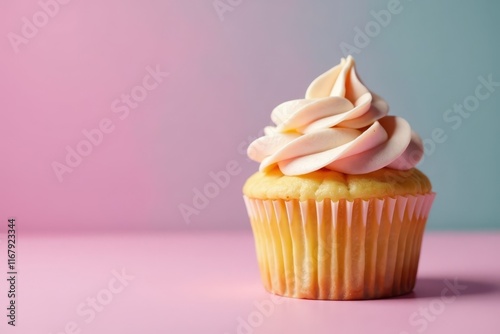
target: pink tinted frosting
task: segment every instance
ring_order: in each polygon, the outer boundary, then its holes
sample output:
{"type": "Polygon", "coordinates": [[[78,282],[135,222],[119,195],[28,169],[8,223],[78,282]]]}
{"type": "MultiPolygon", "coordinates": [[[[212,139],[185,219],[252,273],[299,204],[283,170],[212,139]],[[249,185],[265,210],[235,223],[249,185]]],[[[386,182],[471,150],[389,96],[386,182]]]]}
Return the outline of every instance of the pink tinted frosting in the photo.
{"type": "Polygon", "coordinates": [[[264,136],[251,143],[247,151],[250,158],[260,163],[260,170],[264,171],[278,165],[284,175],[297,175],[306,174],[323,168],[350,174],[363,174],[386,167],[402,170],[406,170],[415,166],[423,155],[423,145],[421,139],[411,128],[407,121],[398,116],[387,116],[388,106],[384,100],[366,88],[356,74],[354,59],[349,55],[346,59],[342,58],[341,63],[316,78],[307,89],[305,99],[294,100],[282,103],[272,111],[271,118],[275,126],[266,127],[264,136]]]}

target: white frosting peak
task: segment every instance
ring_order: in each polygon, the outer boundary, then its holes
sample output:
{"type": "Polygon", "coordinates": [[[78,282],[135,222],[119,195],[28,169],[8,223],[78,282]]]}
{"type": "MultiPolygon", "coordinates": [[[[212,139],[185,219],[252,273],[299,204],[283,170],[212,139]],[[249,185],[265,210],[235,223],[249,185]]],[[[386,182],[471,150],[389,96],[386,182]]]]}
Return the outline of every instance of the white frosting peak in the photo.
{"type": "Polygon", "coordinates": [[[288,101],[277,106],[271,113],[271,118],[276,126],[265,128],[265,135],[251,143],[248,149],[248,154],[250,158],[261,163],[259,170],[263,171],[277,164],[285,176],[306,174],[324,168],[350,174],[363,174],[386,167],[405,170],[414,167],[423,155],[422,141],[405,120],[399,117],[387,116],[388,106],[384,100],[367,89],[356,75],[354,59],[350,56],[338,65],[316,78],[307,89],[305,99],[288,101]]]}

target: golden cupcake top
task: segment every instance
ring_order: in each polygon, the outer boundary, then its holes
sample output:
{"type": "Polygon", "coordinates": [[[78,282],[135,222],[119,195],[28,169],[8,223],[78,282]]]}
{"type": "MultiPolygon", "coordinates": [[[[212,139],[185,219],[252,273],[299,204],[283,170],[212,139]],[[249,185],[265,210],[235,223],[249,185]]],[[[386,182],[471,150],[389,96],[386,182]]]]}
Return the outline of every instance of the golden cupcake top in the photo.
{"type": "Polygon", "coordinates": [[[258,172],[252,175],[246,182],[243,188],[243,192],[247,197],[259,199],[281,199],[285,200],[296,199],[300,201],[312,199],[319,201],[330,199],[334,201],[344,199],[348,200],[389,197],[394,197],[400,195],[417,195],[431,193],[431,184],[428,178],[416,168],[405,171],[384,168],[370,173],[353,175],[323,169],[302,175],[292,176],[285,175],[276,167],[265,172],[258,172]]]}

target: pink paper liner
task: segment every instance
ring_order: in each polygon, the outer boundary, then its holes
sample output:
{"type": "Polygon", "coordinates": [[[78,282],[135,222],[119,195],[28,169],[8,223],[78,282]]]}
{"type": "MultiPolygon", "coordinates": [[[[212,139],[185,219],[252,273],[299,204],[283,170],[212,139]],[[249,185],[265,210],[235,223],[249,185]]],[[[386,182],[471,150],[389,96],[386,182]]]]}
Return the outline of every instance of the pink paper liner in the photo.
{"type": "Polygon", "coordinates": [[[410,292],[415,284],[423,233],[428,215],[436,193],[423,194],[349,201],[345,200],[335,201],[328,199],[321,201],[309,200],[305,201],[291,200],[263,200],[244,197],[253,230],[259,266],[263,283],[267,290],[278,295],[298,298],[347,300],[380,298],[399,295],[410,292]]]}

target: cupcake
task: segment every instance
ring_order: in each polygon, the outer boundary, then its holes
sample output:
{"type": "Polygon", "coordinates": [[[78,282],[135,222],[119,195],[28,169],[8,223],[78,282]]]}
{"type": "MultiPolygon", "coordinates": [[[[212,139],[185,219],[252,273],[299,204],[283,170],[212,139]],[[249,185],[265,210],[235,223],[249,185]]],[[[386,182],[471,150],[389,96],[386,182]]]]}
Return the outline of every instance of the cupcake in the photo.
{"type": "Polygon", "coordinates": [[[408,293],[414,289],[424,228],[435,195],[427,177],[415,167],[423,155],[423,142],[402,117],[388,116],[388,105],[384,100],[367,89],[357,75],[353,58],[349,56],[338,65],[316,78],[307,89],[305,98],[282,103],[272,111],[271,118],[275,126],[265,127],[265,135],[252,142],[248,148],[248,157],[260,163],[259,171],[248,179],[242,189],[254,236],[258,262],[264,287],[271,293],[296,298],[346,300],[384,298],[408,293]]]}

